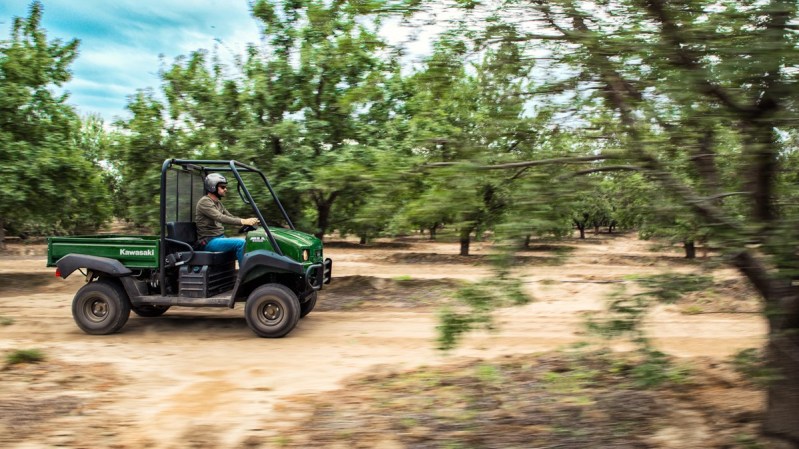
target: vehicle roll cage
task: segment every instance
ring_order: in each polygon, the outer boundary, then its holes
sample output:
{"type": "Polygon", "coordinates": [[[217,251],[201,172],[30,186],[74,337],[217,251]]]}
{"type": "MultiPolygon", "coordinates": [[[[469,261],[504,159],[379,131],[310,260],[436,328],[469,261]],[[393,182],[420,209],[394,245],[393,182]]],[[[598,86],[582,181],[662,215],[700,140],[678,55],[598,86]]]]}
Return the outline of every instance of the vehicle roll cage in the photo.
{"type": "MultiPolygon", "coordinates": [[[[265,231],[273,249],[278,255],[284,255],[266,223],[265,219],[241,177],[241,173],[257,173],[264,182],[289,227],[294,231],[295,227],[267,178],[261,170],[233,160],[198,160],[166,159],[162,166],[160,184],[160,248],[166,248],[166,213],[167,209],[166,204],[167,196],[166,192],[168,171],[175,166],[179,166],[188,171],[200,172],[204,178],[210,172],[231,172],[238,182],[237,187],[238,192],[244,203],[250,205],[265,231]]],[[[166,265],[163,260],[163,253],[159,262],[160,270],[160,280],[161,294],[166,295],[165,276],[166,265]]]]}

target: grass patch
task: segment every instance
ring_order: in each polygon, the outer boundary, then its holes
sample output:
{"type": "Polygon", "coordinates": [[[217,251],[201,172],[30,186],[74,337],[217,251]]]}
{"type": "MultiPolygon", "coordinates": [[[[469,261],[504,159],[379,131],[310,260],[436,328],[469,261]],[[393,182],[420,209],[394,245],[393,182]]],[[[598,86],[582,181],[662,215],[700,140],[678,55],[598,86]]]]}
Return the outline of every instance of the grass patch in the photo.
{"type": "Polygon", "coordinates": [[[641,277],[634,280],[646,290],[642,295],[651,296],[663,303],[674,303],[685,294],[690,292],[710,289],[713,285],[713,277],[693,274],[671,273],[665,273],[650,276],[641,277]]]}
{"type": "Polygon", "coordinates": [[[767,366],[765,355],[762,349],[750,348],[739,351],[732,356],[730,362],[736,372],[747,378],[756,385],[760,387],[765,387],[771,382],[779,377],[779,374],[767,366]]]}
{"type": "Polygon", "coordinates": [[[6,355],[6,362],[8,366],[25,363],[37,363],[43,361],[45,357],[42,351],[38,349],[22,349],[20,350],[16,350],[6,355]]]}
{"type": "Polygon", "coordinates": [[[682,309],[682,313],[688,315],[695,315],[702,314],[704,311],[701,306],[695,305],[691,305],[682,309]]]}
{"type": "Polygon", "coordinates": [[[5,326],[9,326],[13,324],[14,324],[14,319],[9,317],[4,317],[0,316],[0,325],[5,326]]]}

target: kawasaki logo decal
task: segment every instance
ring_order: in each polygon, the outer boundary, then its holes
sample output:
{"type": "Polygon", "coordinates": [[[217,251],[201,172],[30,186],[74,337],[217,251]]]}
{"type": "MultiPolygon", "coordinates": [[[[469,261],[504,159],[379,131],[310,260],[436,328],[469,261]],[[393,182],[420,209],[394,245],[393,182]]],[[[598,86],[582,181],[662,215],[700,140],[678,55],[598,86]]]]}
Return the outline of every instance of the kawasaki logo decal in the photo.
{"type": "Polygon", "coordinates": [[[120,249],[120,256],[154,256],[154,250],[152,249],[140,250],[136,250],[120,249]]]}

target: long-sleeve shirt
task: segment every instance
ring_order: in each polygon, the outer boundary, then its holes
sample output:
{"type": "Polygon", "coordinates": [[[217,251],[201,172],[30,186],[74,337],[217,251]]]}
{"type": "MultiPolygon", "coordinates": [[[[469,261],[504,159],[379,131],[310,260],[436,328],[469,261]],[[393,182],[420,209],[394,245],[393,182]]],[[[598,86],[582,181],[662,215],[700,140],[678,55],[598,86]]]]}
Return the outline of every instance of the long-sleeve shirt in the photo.
{"type": "Polygon", "coordinates": [[[195,214],[195,220],[198,240],[208,237],[214,237],[223,235],[224,231],[224,224],[237,225],[241,225],[241,219],[230,214],[220,201],[216,201],[206,195],[201,198],[196,205],[195,214]]]}

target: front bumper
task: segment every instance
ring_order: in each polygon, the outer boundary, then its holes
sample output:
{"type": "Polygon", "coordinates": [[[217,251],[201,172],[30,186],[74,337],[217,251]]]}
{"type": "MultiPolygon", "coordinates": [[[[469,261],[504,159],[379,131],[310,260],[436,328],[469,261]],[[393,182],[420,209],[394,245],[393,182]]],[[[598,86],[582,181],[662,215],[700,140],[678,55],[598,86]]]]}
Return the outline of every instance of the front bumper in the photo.
{"type": "Polygon", "coordinates": [[[315,264],[308,267],[305,274],[306,285],[315,291],[321,290],[324,284],[330,284],[332,277],[332,259],[326,258],[323,263],[315,264]]]}

